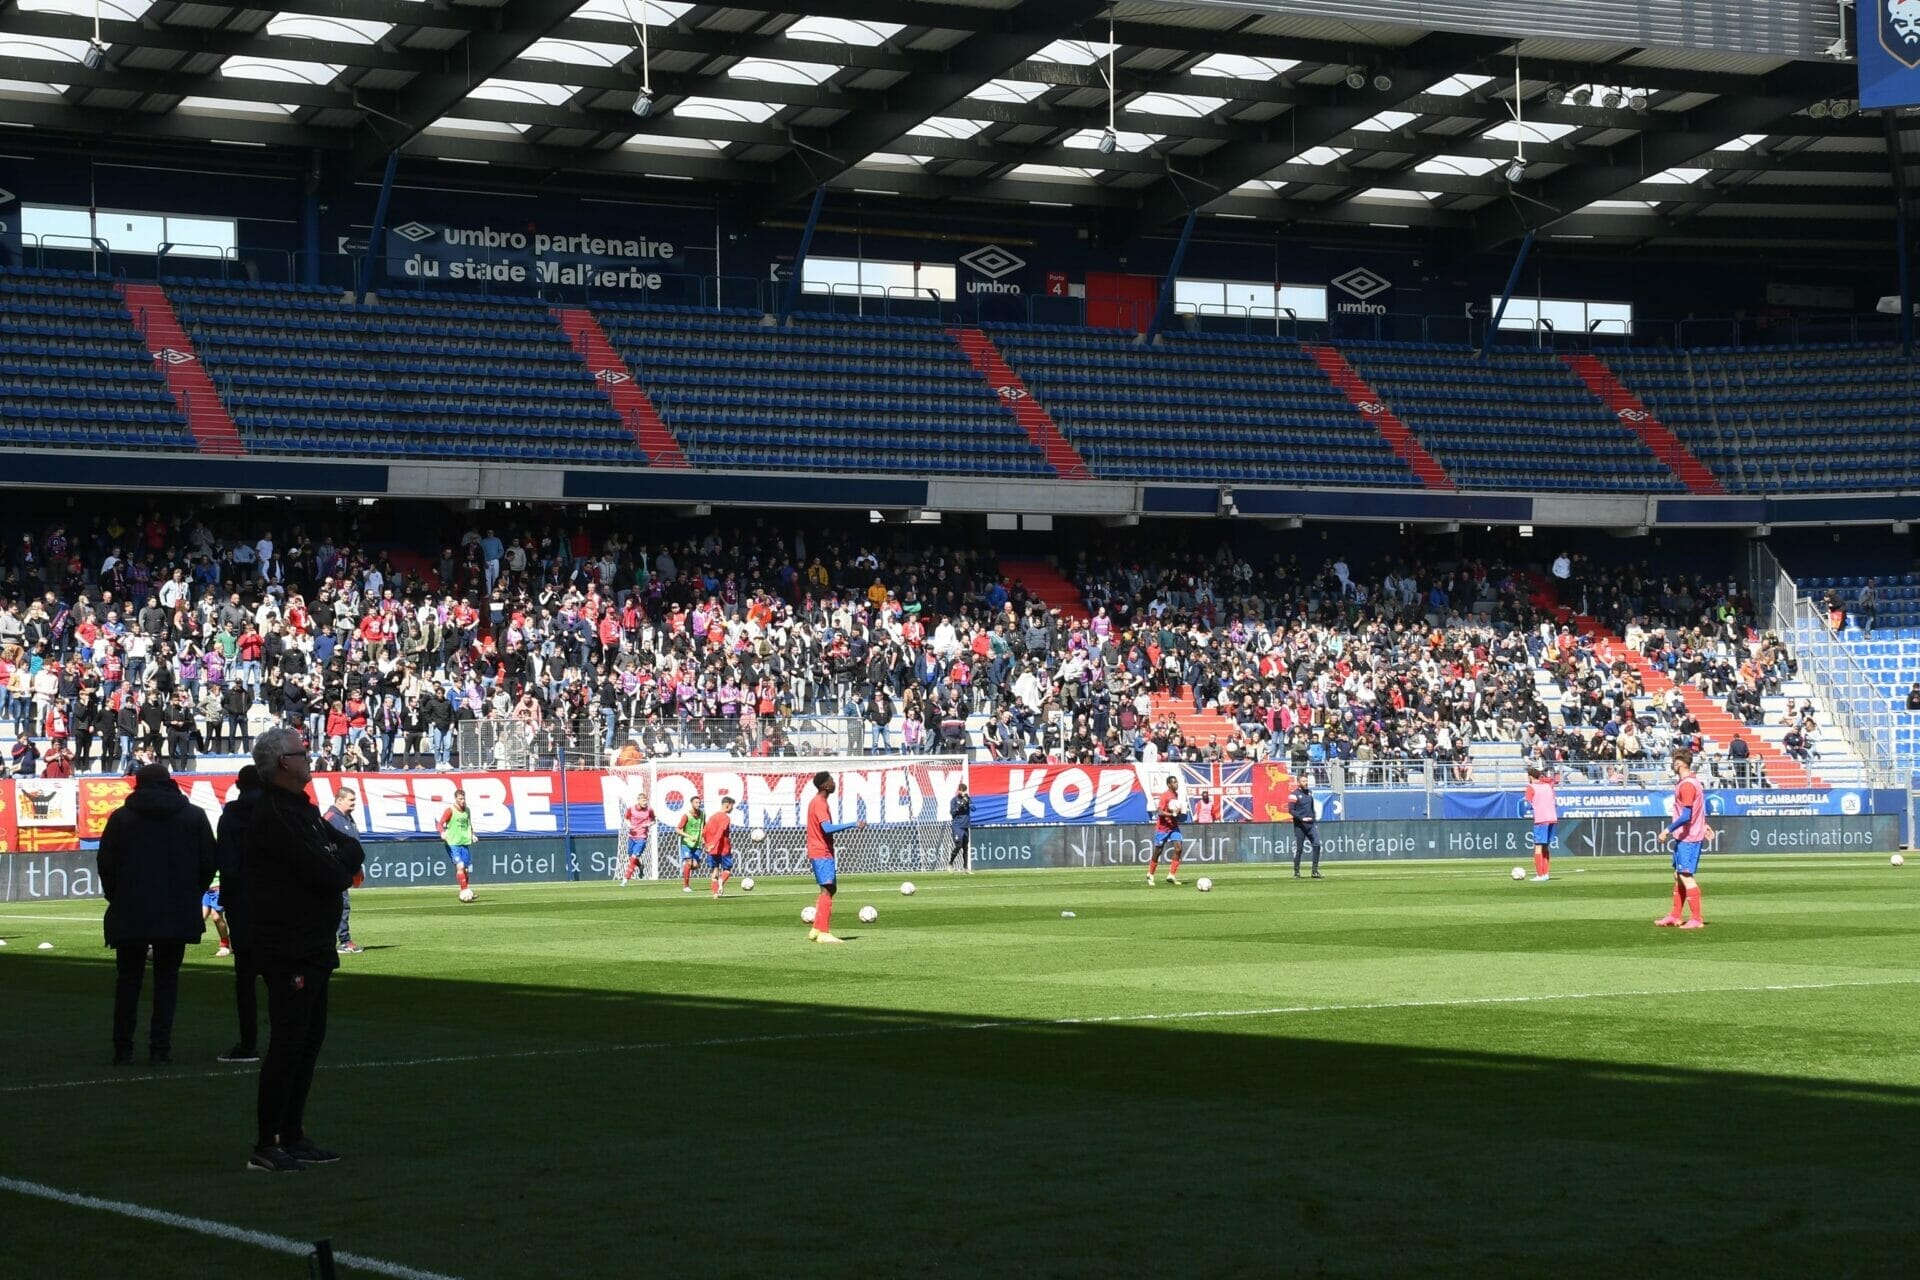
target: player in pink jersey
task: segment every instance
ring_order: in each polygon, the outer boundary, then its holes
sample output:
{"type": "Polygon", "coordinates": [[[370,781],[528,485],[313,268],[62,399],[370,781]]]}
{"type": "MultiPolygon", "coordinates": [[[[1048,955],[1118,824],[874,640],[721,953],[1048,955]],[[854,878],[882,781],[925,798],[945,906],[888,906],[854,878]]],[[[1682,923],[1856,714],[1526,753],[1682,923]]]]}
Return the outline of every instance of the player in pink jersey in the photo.
{"type": "Polygon", "coordinates": [[[1678,778],[1673,800],[1673,821],[1660,835],[1660,843],[1674,842],[1672,865],[1675,877],[1672,906],[1668,915],[1655,921],[1656,926],[1698,929],[1705,927],[1701,903],[1701,892],[1696,879],[1700,857],[1709,835],[1704,789],[1693,772],[1691,752],[1679,750],[1672,754],[1672,766],[1678,778]],[[1689,907],[1693,918],[1682,921],[1689,907]]]}
{"type": "Polygon", "coordinates": [[[1550,877],[1550,859],[1557,821],[1556,778],[1536,765],[1528,765],[1527,772],[1529,779],[1526,790],[1526,800],[1532,816],[1535,872],[1533,883],[1547,882],[1550,877]]]}
{"type": "Polygon", "coordinates": [[[626,828],[625,853],[620,879],[623,886],[630,882],[638,873],[655,821],[655,814],[646,795],[641,793],[627,809],[624,816],[626,828]]]}

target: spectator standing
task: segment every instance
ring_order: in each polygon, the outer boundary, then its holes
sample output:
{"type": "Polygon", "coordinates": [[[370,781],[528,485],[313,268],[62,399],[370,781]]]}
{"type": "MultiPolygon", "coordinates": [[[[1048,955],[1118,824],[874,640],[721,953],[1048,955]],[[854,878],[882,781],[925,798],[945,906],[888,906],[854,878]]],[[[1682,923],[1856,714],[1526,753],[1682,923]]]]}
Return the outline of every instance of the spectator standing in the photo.
{"type": "Polygon", "coordinates": [[[1878,577],[1870,577],[1861,591],[1857,601],[1855,610],[1858,625],[1863,633],[1870,635],[1873,630],[1878,604],[1878,577]]]}
{"type": "Polygon", "coordinates": [[[1293,823],[1296,841],[1293,859],[1293,876],[1300,879],[1302,854],[1310,843],[1312,850],[1311,875],[1315,879],[1324,878],[1319,868],[1321,856],[1321,844],[1317,835],[1317,814],[1309,780],[1304,774],[1295,779],[1295,786],[1289,802],[1289,814],[1293,823]]]}
{"type": "Polygon", "coordinates": [[[246,875],[244,853],[249,831],[263,792],[258,767],[249,763],[239,771],[236,796],[225,805],[218,823],[216,843],[222,907],[228,923],[234,966],[235,996],[239,1040],[218,1060],[231,1063],[257,1063],[257,958],[254,945],[252,898],[246,875]]]}
{"type": "Polygon", "coordinates": [[[117,976],[112,1028],[114,1065],[132,1064],[133,1036],[149,952],[154,967],[154,994],[148,1038],[150,1064],[170,1065],[179,972],[187,945],[205,934],[200,901],[216,870],[215,843],[205,815],[189,803],[163,764],[151,764],[138,771],[132,795],[107,821],[98,851],[98,867],[108,905],[104,922],[106,944],[115,949],[117,976]]]}
{"type": "Polygon", "coordinates": [[[298,1172],[307,1164],[334,1162],[341,1157],[314,1144],[305,1133],[304,1110],[327,1026],[330,980],[338,962],[333,943],[341,895],[350,886],[365,857],[357,840],[329,824],[305,793],[311,779],[310,746],[303,733],[274,727],[255,740],[252,758],[264,787],[246,836],[243,861],[252,901],[251,941],[268,994],[269,1042],[257,1093],[257,1135],[248,1168],[275,1173],[298,1172]]]}

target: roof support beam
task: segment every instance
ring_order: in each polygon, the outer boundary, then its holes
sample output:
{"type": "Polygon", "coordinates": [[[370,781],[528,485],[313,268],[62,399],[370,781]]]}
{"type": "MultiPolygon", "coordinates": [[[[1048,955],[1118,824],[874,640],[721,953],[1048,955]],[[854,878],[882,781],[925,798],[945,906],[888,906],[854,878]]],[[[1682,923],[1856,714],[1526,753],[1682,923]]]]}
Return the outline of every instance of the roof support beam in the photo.
{"type": "MultiPolygon", "coordinates": [[[[1006,27],[975,34],[948,51],[946,70],[909,79],[884,96],[884,106],[844,118],[827,133],[825,146],[795,150],[776,164],[773,190],[762,212],[778,210],[854,167],[868,154],[889,149],[910,129],[932,115],[940,113],[1040,49],[1103,11],[1107,0],[1048,0],[1044,3],[1025,3],[1001,15],[1006,27]]],[[[931,26],[935,22],[917,5],[893,12],[931,26]]]]}
{"type": "Polygon", "coordinates": [[[1473,244],[1480,251],[1493,250],[1533,229],[1547,229],[1598,200],[1611,199],[1649,177],[1686,163],[1746,134],[1770,133],[1815,100],[1844,94],[1852,69],[1837,65],[1793,63],[1766,77],[1764,91],[1757,96],[1717,99],[1686,113],[1684,129],[1639,137],[1607,151],[1607,163],[1576,165],[1553,175],[1524,192],[1528,199],[1485,209],[1473,244]]]}
{"type": "Polygon", "coordinates": [[[358,128],[359,135],[348,159],[349,174],[361,172],[417,137],[421,131],[466,98],[472,88],[497,75],[542,36],[566,19],[578,5],[578,0],[511,0],[489,13],[493,21],[487,29],[473,31],[462,44],[457,67],[420,74],[395,95],[389,119],[366,118],[358,128]]]}
{"type": "Polygon", "coordinates": [[[1501,38],[1438,33],[1421,38],[1406,51],[1406,58],[1395,70],[1395,89],[1383,93],[1370,89],[1337,92],[1323,105],[1297,107],[1269,124],[1267,141],[1228,144],[1202,157],[1184,158],[1181,164],[1190,171],[1182,184],[1170,173],[1145,196],[1138,225],[1143,230],[1157,227],[1194,208],[1200,208],[1311,148],[1322,145],[1450,76],[1463,65],[1491,55],[1509,43],[1501,38]],[[1191,199],[1188,190],[1196,184],[1210,190],[1212,195],[1191,199]]]}

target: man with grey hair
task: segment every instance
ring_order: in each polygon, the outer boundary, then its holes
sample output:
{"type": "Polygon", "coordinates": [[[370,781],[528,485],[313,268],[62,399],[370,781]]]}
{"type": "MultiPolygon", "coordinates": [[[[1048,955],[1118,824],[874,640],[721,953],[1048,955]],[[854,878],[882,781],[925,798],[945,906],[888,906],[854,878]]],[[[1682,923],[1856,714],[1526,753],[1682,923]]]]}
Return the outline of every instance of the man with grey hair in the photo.
{"type": "Polygon", "coordinates": [[[329,982],[338,963],[334,941],[341,897],[364,862],[364,853],[356,838],[329,825],[306,793],[312,775],[310,744],[302,731],[283,726],[267,730],[253,743],[253,761],[264,789],[247,834],[243,860],[252,897],[253,951],[268,994],[269,1042],[260,1077],[257,1100],[258,1137],[247,1167],[268,1172],[298,1172],[308,1164],[331,1163],[341,1157],[312,1143],[304,1128],[304,1109],[327,1024],[329,982]]]}

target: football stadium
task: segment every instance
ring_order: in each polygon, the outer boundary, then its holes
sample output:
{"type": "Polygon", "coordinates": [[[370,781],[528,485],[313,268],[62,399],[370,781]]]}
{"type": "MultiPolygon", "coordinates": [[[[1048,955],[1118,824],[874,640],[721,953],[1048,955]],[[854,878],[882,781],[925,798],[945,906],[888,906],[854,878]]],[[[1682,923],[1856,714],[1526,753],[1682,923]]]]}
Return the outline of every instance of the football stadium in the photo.
{"type": "Polygon", "coordinates": [[[1911,189],[1920,173],[1920,0],[1181,0],[274,0],[0,0],[0,1277],[497,1280],[636,1276],[1910,1276],[1920,1269],[1920,874],[1906,868],[1920,769],[1920,452],[1911,189]]]}

